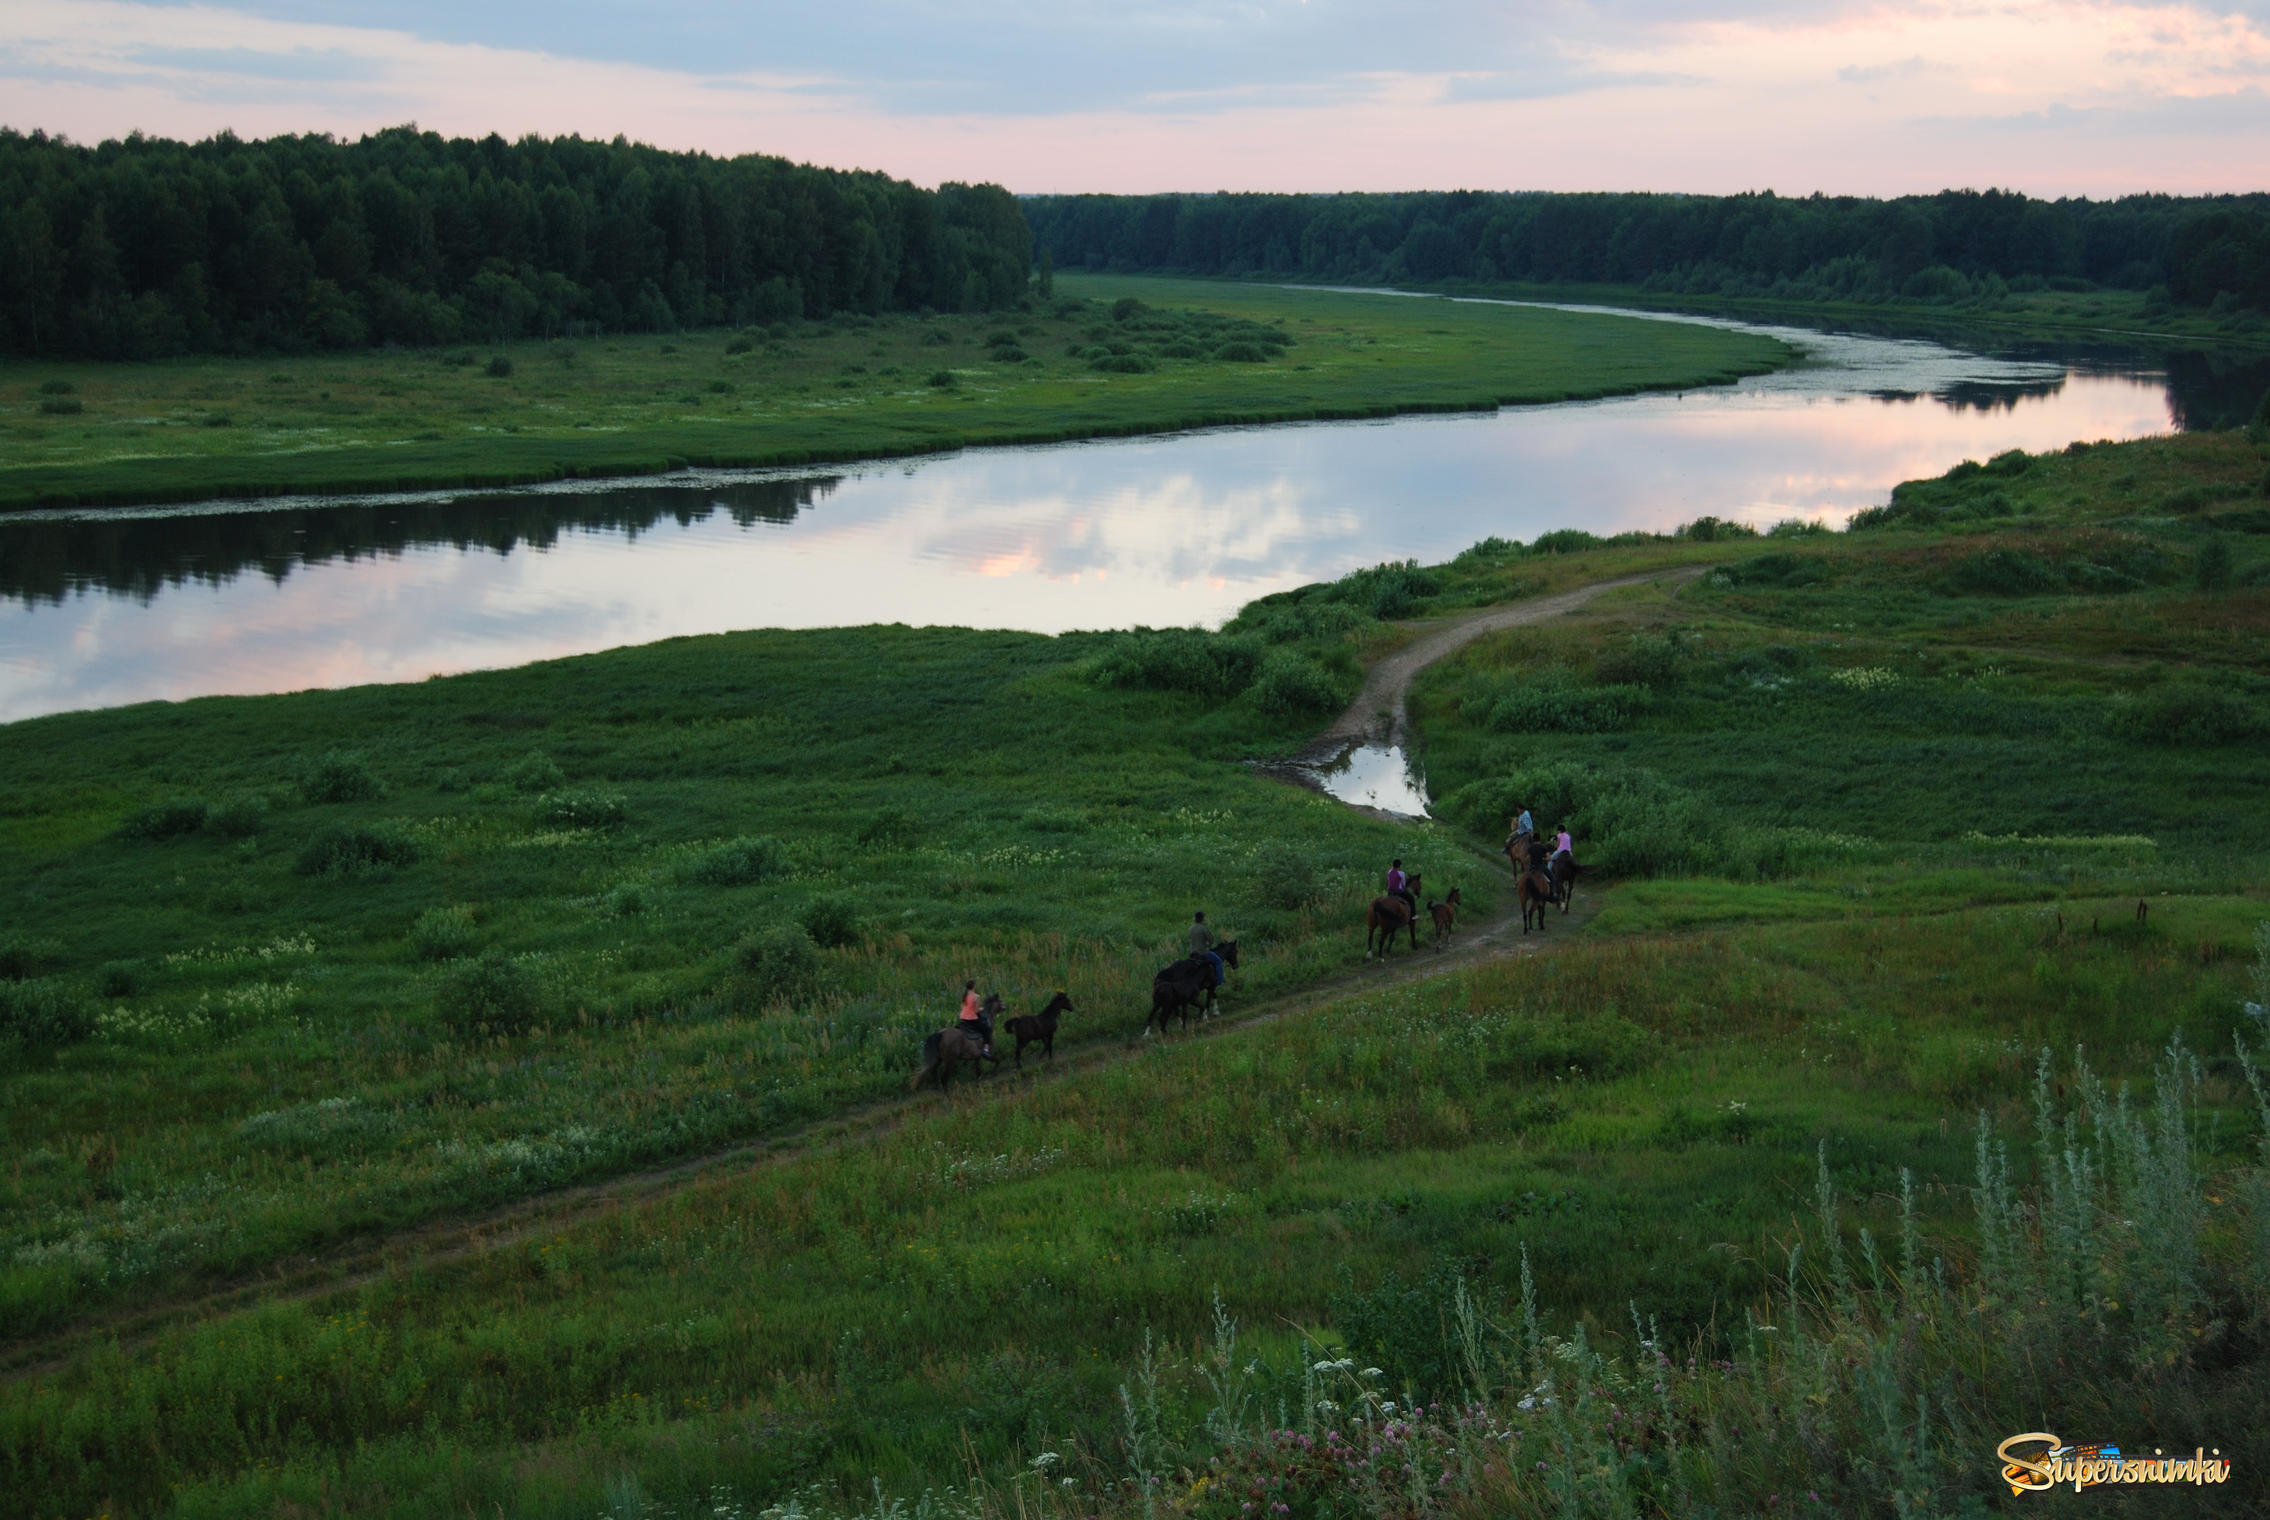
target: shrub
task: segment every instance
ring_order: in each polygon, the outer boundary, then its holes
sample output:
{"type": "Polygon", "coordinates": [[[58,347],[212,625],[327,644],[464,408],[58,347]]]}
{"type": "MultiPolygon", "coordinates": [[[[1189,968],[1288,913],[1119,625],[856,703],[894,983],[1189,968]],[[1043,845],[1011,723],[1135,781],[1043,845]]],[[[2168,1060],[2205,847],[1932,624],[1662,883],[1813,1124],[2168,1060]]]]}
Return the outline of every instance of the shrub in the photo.
{"type": "Polygon", "coordinates": [[[1254,342],[1240,340],[1222,344],[1214,350],[1214,359],[1229,362],[1254,363],[1264,362],[1276,356],[1272,350],[1254,342]]]}
{"type": "Polygon", "coordinates": [[[1438,593],[1439,583],[1413,559],[1400,562],[1388,562],[1347,573],[1325,591],[1327,597],[1367,609],[1375,619],[1387,620],[1402,617],[1414,610],[1419,602],[1438,593]]]}
{"type": "Polygon", "coordinates": [[[173,799],[145,806],[129,816],[120,826],[118,833],[123,838],[157,841],[175,838],[198,831],[205,826],[208,815],[207,804],[197,799],[173,799]]]}
{"type": "Polygon", "coordinates": [[[1256,705],[1264,712],[1281,716],[1329,711],[1339,705],[1342,697],[1329,675],[1310,660],[1289,647],[1272,650],[1264,660],[1252,688],[1256,705]]]}
{"type": "Polygon", "coordinates": [[[502,355],[492,357],[486,367],[486,374],[494,378],[509,378],[514,372],[514,365],[511,359],[502,355]]]}
{"type": "Polygon", "coordinates": [[[1134,297],[1123,297],[1114,301],[1110,309],[1111,319],[1115,322],[1124,323],[1148,310],[1144,303],[1134,297]]]}
{"type": "Polygon", "coordinates": [[[1628,686],[1662,690],[1677,683],[1686,657],[1682,639],[1675,632],[1661,635],[1642,633],[1634,634],[1596,658],[1594,672],[1597,681],[1606,686],[1628,686]]]}
{"type": "Polygon", "coordinates": [[[1030,357],[1022,347],[1013,343],[994,347],[988,351],[988,357],[991,362],[1006,364],[1021,363],[1030,357]]]}
{"type": "Polygon", "coordinates": [[[1675,530],[1674,536],[1698,542],[1709,542],[1758,537],[1757,530],[1745,524],[1705,515],[1675,530]]]}
{"type": "Polygon", "coordinates": [[[61,944],[51,939],[31,939],[18,934],[0,938],[0,981],[16,982],[43,976],[60,967],[63,959],[61,944]]]}
{"type": "Polygon", "coordinates": [[[1262,644],[1254,638],[1188,629],[1152,630],[1140,629],[1121,637],[1096,665],[1097,679],[1106,686],[1183,692],[1224,699],[1250,686],[1262,663],[1262,644]]]}
{"type": "Polygon", "coordinates": [[[622,882],[608,890],[602,901],[603,910],[611,916],[620,917],[638,916],[647,910],[648,903],[645,885],[635,882],[622,882]]]}
{"type": "Polygon", "coordinates": [[[1608,732],[1624,726],[1648,705],[1649,689],[1643,685],[1584,685],[1576,682],[1565,672],[1555,670],[1486,690],[1462,703],[1461,714],[1495,731],[1510,733],[1545,731],[1576,733],[1608,732]]]}
{"type": "Polygon", "coordinates": [[[620,794],[581,790],[564,790],[546,793],[539,798],[535,811],[535,821],[541,827],[560,829],[606,829],[620,826],[626,817],[626,799],[620,794]]]}
{"type": "Polygon", "coordinates": [[[41,383],[38,389],[40,394],[53,396],[74,394],[76,388],[73,383],[62,379],[51,379],[41,383]]]}
{"type": "Polygon", "coordinates": [[[1997,547],[1973,555],[1955,564],[1949,579],[1956,590],[1985,595],[2022,595],[2064,590],[2065,577],[2041,555],[2006,547],[1997,547]]]}
{"type": "Polygon", "coordinates": [[[383,789],[369,768],[366,758],[359,752],[334,749],[326,752],[303,771],[299,784],[303,798],[309,803],[320,804],[375,800],[383,795],[383,789]]]}
{"type": "Polygon", "coordinates": [[[919,341],[922,346],[938,347],[950,345],[953,341],[949,334],[940,329],[932,328],[924,331],[919,341]]]}
{"type": "Polygon", "coordinates": [[[910,849],[923,837],[919,822],[911,813],[899,808],[886,808],[874,815],[862,826],[857,837],[860,845],[888,849],[910,849]]]}
{"type": "Polygon", "coordinates": [[[704,885],[726,887],[747,885],[780,873],[785,865],[785,853],[779,841],[771,836],[741,836],[715,846],[693,859],[684,872],[688,879],[704,885]]]}
{"type": "Polygon", "coordinates": [[[97,992],[103,998],[116,1000],[136,996],[143,990],[144,980],[140,963],[132,961],[111,961],[104,964],[97,973],[97,992]]]}
{"type": "Polygon", "coordinates": [[[295,863],[295,872],[306,876],[329,875],[351,878],[382,877],[396,869],[415,864],[421,853],[416,841],[387,829],[355,827],[330,829],[318,835],[303,850],[295,863]]]}
{"type": "Polygon", "coordinates": [[[83,402],[75,397],[46,397],[39,402],[38,409],[41,413],[49,415],[75,415],[84,412],[83,402]]]}
{"type": "Polygon", "coordinates": [[[818,948],[801,924],[780,924],[744,937],[732,949],[735,972],[734,1000],[738,1005],[759,1007],[777,1003],[799,1006],[810,1001],[820,988],[823,967],[818,948]]]}
{"type": "Polygon", "coordinates": [[[206,813],[205,826],[209,831],[223,838],[247,838],[258,834],[266,827],[269,809],[267,797],[256,793],[235,793],[214,805],[206,813]]]}
{"type": "Polygon", "coordinates": [[[1736,562],[1723,567],[1718,573],[1737,585],[1758,585],[1778,587],[1799,587],[1820,584],[1829,579],[1828,566],[1821,556],[1774,552],[1736,562]]]}
{"type": "Polygon", "coordinates": [[[1553,554],[1581,552],[1602,547],[1605,541],[1585,530],[1563,529],[1541,534],[1530,544],[1531,554],[1553,554]]]}
{"type": "Polygon", "coordinates": [[[2133,741],[2179,747],[2205,747],[2241,742],[2270,732],[2270,724],[2257,706],[2233,692],[2193,683],[2173,683],[2155,687],[2115,705],[2110,726],[2116,736],[2133,741]]]}
{"type": "Polygon", "coordinates": [[[560,767],[544,752],[539,750],[530,752],[505,770],[502,776],[504,783],[516,790],[529,793],[541,793],[562,787],[566,778],[560,767]]]}
{"type": "Polygon", "coordinates": [[[2195,565],[2195,584],[2202,593],[2218,591],[2228,586],[2232,580],[2233,556],[2229,543],[2220,536],[2208,540],[2199,551],[2195,565]]]}
{"type": "Polygon", "coordinates": [[[753,348],[752,342],[746,336],[733,339],[727,346],[725,352],[727,356],[738,356],[751,352],[753,348]]]}
{"type": "Polygon", "coordinates": [[[534,977],[525,967],[494,949],[452,971],[444,980],[437,995],[437,1013],[444,1024],[463,1034],[507,1034],[520,1032],[537,1023],[542,1011],[541,991],[534,977]]]}
{"type": "Polygon", "coordinates": [[[1289,911],[1298,910],[1323,896],[1324,879],[1311,856],[1289,841],[1273,840],[1262,845],[1254,854],[1255,896],[1265,906],[1289,911]]]}
{"type": "Polygon", "coordinates": [[[836,948],[856,943],[860,935],[859,921],[849,901],[839,896],[822,896],[810,899],[798,915],[798,921],[812,942],[824,948],[836,948]]]}
{"type": "Polygon", "coordinates": [[[951,370],[941,369],[932,373],[926,381],[927,385],[936,388],[949,388],[957,385],[957,378],[951,370]]]}
{"type": "Polygon", "coordinates": [[[0,983],[0,1038],[11,1037],[28,1045],[41,1046],[73,1044],[90,1038],[97,1028],[93,1009],[84,997],[52,979],[0,983]]]}
{"type": "Polygon", "coordinates": [[[476,937],[474,919],[470,910],[462,906],[441,906],[425,910],[414,923],[410,932],[410,944],[420,959],[437,961],[457,959],[470,954],[474,948],[476,937]]]}
{"type": "Polygon", "coordinates": [[[1153,372],[1156,368],[1155,362],[1145,355],[1134,353],[1122,354],[1109,354],[1091,361],[1090,368],[1101,372],[1137,374],[1153,372]]]}
{"type": "Polygon", "coordinates": [[[1981,469],[1983,473],[2011,477],[2023,475],[2030,469],[2031,459],[2023,449],[2012,449],[1992,457],[1981,469]]]}

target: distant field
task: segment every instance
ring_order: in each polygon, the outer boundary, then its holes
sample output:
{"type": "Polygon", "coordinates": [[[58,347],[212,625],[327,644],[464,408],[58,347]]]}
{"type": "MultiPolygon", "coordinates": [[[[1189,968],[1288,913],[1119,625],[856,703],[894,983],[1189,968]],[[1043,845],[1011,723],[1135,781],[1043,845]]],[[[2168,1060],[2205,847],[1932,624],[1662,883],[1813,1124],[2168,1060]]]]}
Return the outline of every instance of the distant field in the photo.
{"type": "Polygon", "coordinates": [[[980,316],[845,318],[752,330],[295,357],[11,366],[0,385],[0,508],[45,501],[89,504],[534,481],[564,476],[653,473],[677,464],[785,464],[1244,422],[1526,404],[1724,382],[1783,363],[1788,352],[1774,341],[1687,325],[1202,282],[1067,276],[1036,310],[980,316]],[[1150,309],[1113,316],[1116,303],[1132,298],[1150,309]]]}

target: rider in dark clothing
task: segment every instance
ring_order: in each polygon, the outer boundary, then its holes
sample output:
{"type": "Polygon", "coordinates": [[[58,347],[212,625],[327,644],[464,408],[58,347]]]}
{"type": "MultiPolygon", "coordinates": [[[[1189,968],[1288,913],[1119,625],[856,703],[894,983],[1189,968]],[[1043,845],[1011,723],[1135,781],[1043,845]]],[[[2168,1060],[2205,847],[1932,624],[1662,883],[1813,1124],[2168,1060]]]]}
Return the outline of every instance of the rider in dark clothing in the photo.
{"type": "Polygon", "coordinates": [[[1217,941],[1213,932],[1206,924],[1204,911],[1197,911],[1188,936],[1191,958],[1204,960],[1211,968],[1212,986],[1218,988],[1224,985],[1226,978],[1223,961],[1213,948],[1217,941]]]}

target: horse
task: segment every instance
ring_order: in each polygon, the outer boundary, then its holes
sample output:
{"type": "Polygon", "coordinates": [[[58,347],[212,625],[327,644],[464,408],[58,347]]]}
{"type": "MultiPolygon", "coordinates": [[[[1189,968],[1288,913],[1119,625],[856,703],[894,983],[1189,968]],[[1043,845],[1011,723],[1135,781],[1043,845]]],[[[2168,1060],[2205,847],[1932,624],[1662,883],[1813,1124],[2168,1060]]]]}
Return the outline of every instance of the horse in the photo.
{"type": "MultiPolygon", "coordinates": [[[[1202,1017],[1213,1017],[1215,990],[1212,967],[1203,956],[1193,955],[1163,968],[1154,978],[1152,1007],[1145,1024],[1146,1036],[1155,1022],[1162,1037],[1166,1031],[1168,1017],[1180,1012],[1185,1029],[1189,1026],[1191,1006],[1202,1006],[1202,1017]]],[[[1216,945],[1213,951],[1229,969],[1238,967],[1237,941],[1227,940],[1216,945]]]]}
{"type": "Polygon", "coordinates": [[[1053,1061],[1053,1040],[1058,1028],[1061,1014],[1075,1010],[1066,993],[1059,990],[1039,1012],[1009,1019],[1004,1026],[1005,1030],[1016,1037],[1014,1056],[1017,1068],[1021,1070],[1022,1051],[1027,1044],[1039,1043],[1049,1060],[1053,1061]]]}
{"type": "Polygon", "coordinates": [[[1434,926],[1434,942],[1439,949],[1451,933],[1457,912],[1462,900],[1460,889],[1453,888],[1442,902],[1429,902],[1428,911],[1434,926]]]}
{"type": "Polygon", "coordinates": [[[926,1036],[922,1049],[923,1063],[908,1080],[908,1090],[915,1090],[935,1071],[941,1090],[949,1087],[958,1068],[964,1061],[976,1068],[979,1081],[986,1075],[982,1063],[998,1064],[998,1057],[985,1053],[992,1040],[994,1017],[1003,1007],[999,994],[990,994],[980,1007],[975,1038],[959,1025],[926,1036]]]}
{"type": "Polygon", "coordinates": [[[1564,915],[1568,912],[1573,896],[1573,886],[1581,869],[1571,856],[1558,853],[1548,867],[1548,876],[1553,900],[1558,903],[1564,915]]]}
{"type": "Polygon", "coordinates": [[[1533,911],[1538,931],[1542,932],[1545,927],[1547,905],[1553,900],[1553,889],[1549,879],[1539,868],[1527,867],[1519,879],[1517,890],[1521,910],[1524,935],[1529,932],[1533,911]]]}
{"type": "Polygon", "coordinates": [[[1377,953],[1383,960],[1396,932],[1408,933],[1411,948],[1415,953],[1417,912],[1413,904],[1420,894],[1420,874],[1414,873],[1406,879],[1413,903],[1391,893],[1373,899],[1366,912],[1366,960],[1373,958],[1375,936],[1378,942],[1377,953]]]}

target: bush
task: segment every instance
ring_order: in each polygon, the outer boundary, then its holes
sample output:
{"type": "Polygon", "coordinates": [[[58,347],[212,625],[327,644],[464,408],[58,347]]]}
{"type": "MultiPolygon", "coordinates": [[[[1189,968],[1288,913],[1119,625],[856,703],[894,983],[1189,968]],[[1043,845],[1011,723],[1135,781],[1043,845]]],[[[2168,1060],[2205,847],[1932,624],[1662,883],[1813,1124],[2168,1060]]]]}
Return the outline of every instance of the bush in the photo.
{"type": "Polygon", "coordinates": [[[0,1038],[11,1037],[28,1045],[47,1046],[73,1044],[90,1038],[96,1030],[95,1012],[84,997],[53,979],[0,983],[0,1038]]]}
{"type": "Polygon", "coordinates": [[[1663,635],[1638,633],[1595,658],[1595,679],[1604,686],[1644,687],[1653,690],[1667,689],[1677,683],[1686,658],[1683,642],[1677,633],[1663,635]]]}
{"type": "Polygon", "coordinates": [[[514,372],[514,365],[511,359],[502,355],[492,357],[486,367],[486,374],[494,378],[509,378],[514,372]]]}
{"type": "Polygon", "coordinates": [[[541,827],[559,829],[607,829],[620,826],[626,818],[626,799],[620,794],[580,790],[548,792],[539,799],[535,811],[535,821],[541,827]]]}
{"type": "Polygon", "coordinates": [[[770,836],[740,836],[713,847],[695,858],[685,869],[687,879],[703,885],[729,887],[747,885],[780,873],[785,865],[785,852],[777,839],[770,836]]]}
{"type": "Polygon", "coordinates": [[[1091,361],[1090,368],[1100,372],[1137,374],[1153,372],[1156,368],[1155,362],[1145,355],[1134,353],[1124,354],[1109,354],[1091,361]]]}
{"type": "Polygon", "coordinates": [[[886,808],[871,817],[860,829],[856,840],[863,846],[894,850],[911,848],[923,837],[919,822],[910,812],[896,808],[886,808]]]}
{"type": "Polygon", "coordinates": [[[1485,691],[1461,703],[1461,715],[1497,732],[1516,733],[1543,731],[1574,733],[1608,732],[1624,726],[1648,705],[1649,688],[1637,684],[1581,685],[1562,671],[1548,671],[1530,679],[1514,681],[1485,691]]]}
{"type": "Polygon", "coordinates": [[[414,840],[389,830],[359,827],[330,829],[320,834],[305,847],[295,863],[295,871],[302,876],[331,875],[349,878],[386,876],[396,869],[414,864],[422,852],[414,840]]]}
{"type": "Polygon", "coordinates": [[[2231,583],[2233,568],[2233,554],[2228,542],[2220,537],[2214,537],[2201,547],[2195,563],[2195,584],[2201,592],[2221,591],[2231,583]]]}
{"type": "Polygon", "coordinates": [[[1705,515],[1675,530],[1674,536],[1698,542],[1711,542],[1758,537],[1757,530],[1745,524],[1705,515]]]}
{"type": "Polygon", "coordinates": [[[931,328],[924,331],[919,341],[922,346],[938,347],[950,345],[953,341],[950,335],[941,329],[931,328]]]}
{"type": "Polygon", "coordinates": [[[1341,705],[1341,694],[1330,676],[1310,660],[1288,647],[1269,652],[1252,687],[1255,703],[1264,712],[1277,715],[1295,715],[1328,711],[1341,705]]]}
{"type": "Polygon", "coordinates": [[[836,896],[821,896],[809,900],[798,915],[798,921],[812,942],[823,948],[838,948],[856,943],[860,936],[859,922],[849,900],[836,896]]]}
{"type": "Polygon", "coordinates": [[[540,986],[525,967],[494,949],[474,960],[469,960],[446,976],[437,995],[437,1013],[445,1025],[462,1034],[509,1034],[524,1031],[537,1022],[543,1010],[540,986]]]}
{"type": "Polygon", "coordinates": [[[104,964],[97,973],[97,992],[103,998],[115,1000],[138,996],[144,987],[143,971],[139,963],[132,961],[111,961],[104,964]]]}
{"type": "Polygon", "coordinates": [[[157,841],[170,839],[197,832],[205,826],[208,815],[207,804],[197,799],[172,799],[143,807],[132,814],[121,824],[118,832],[121,838],[157,841]]]}
{"type": "Polygon", "coordinates": [[[1587,551],[1601,547],[1606,542],[1588,531],[1575,529],[1561,529],[1540,535],[1530,544],[1531,554],[1555,554],[1587,551]]]}
{"type": "MultiPolygon", "coordinates": [[[[67,395],[75,393],[76,388],[73,383],[62,379],[51,379],[41,383],[38,389],[41,395],[67,395]]],[[[2270,397],[2266,397],[2266,401],[2270,401],[2270,397]]]]}
{"type": "Polygon", "coordinates": [[[2137,696],[2119,701],[2112,712],[2111,729],[2118,738],[2176,747],[2210,747],[2249,740],[2270,732],[2270,723],[2258,707],[2235,693],[2197,684],[2180,683],[2157,686],[2137,696]]]}
{"type": "Polygon", "coordinates": [[[383,789],[369,768],[366,758],[359,752],[334,749],[326,752],[303,770],[299,783],[303,799],[312,804],[342,803],[375,800],[383,796],[383,789]]]}
{"type": "Polygon", "coordinates": [[[1320,898],[1324,893],[1325,882],[1312,857],[1297,846],[1287,841],[1278,840],[1264,843],[1254,856],[1255,896],[1264,906],[1289,911],[1301,909],[1320,898]]]}
{"type": "Polygon", "coordinates": [[[1800,587],[1825,583],[1829,578],[1828,567],[1822,556],[1775,552],[1732,563],[1717,572],[1735,585],[1757,585],[1777,587],[1800,587]]]}
{"type": "Polygon", "coordinates": [[[541,793],[562,787],[566,778],[559,766],[544,752],[539,750],[530,752],[507,768],[502,775],[502,782],[516,790],[529,793],[541,793]]]}
{"type": "Polygon", "coordinates": [[[255,793],[236,793],[211,806],[205,817],[205,828],[223,838],[248,838],[261,832],[267,825],[269,804],[265,796],[255,793]]]}
{"type": "Polygon", "coordinates": [[[643,884],[635,882],[622,882],[608,890],[602,901],[603,910],[613,917],[631,917],[644,913],[648,906],[647,893],[643,884]]]}
{"type": "Polygon", "coordinates": [[[1996,547],[1971,556],[1954,565],[1949,580],[1956,590],[1977,594],[2015,596],[2065,590],[2066,578],[2042,556],[2014,548],[1996,547]]]}
{"type": "Polygon", "coordinates": [[[38,405],[38,409],[41,413],[49,415],[76,415],[84,412],[83,401],[73,397],[48,397],[41,400],[38,405]]]}
{"type": "Polygon", "coordinates": [[[1347,573],[1325,590],[1326,597],[1367,609],[1375,619],[1386,620],[1402,617],[1417,609],[1417,603],[1438,593],[1439,583],[1413,559],[1401,562],[1388,562],[1347,573]]]}
{"type": "Polygon", "coordinates": [[[1213,357],[1219,361],[1249,363],[1265,362],[1276,356],[1272,350],[1251,341],[1232,341],[1218,346],[1214,351],[1213,357]]]}
{"type": "Polygon", "coordinates": [[[927,380],[927,385],[936,388],[949,388],[957,385],[957,378],[951,370],[941,369],[932,373],[927,380]]]}
{"type": "Polygon", "coordinates": [[[793,1007],[808,1003],[820,988],[823,965],[817,946],[801,924],[782,924],[745,936],[732,950],[735,973],[734,1001],[739,1005],[760,1007],[782,1002],[793,1007]]]}
{"type": "Polygon", "coordinates": [[[429,909],[419,916],[410,930],[410,945],[420,959],[436,961],[458,959],[471,953],[475,945],[476,935],[473,914],[463,906],[441,906],[429,909]]]}
{"type": "Polygon", "coordinates": [[[43,976],[60,967],[63,959],[61,944],[51,939],[32,939],[18,935],[11,935],[0,939],[0,981],[16,982],[43,976]]]}
{"type": "Polygon", "coordinates": [[[1144,303],[1134,297],[1123,297],[1114,301],[1110,309],[1111,319],[1115,322],[1123,323],[1149,310],[1144,303]]]}
{"type": "Polygon", "coordinates": [[[991,362],[1004,364],[1021,363],[1031,356],[1015,342],[993,346],[988,352],[988,357],[991,362]]]}
{"type": "Polygon", "coordinates": [[[1096,665],[1097,679],[1106,686],[1183,692],[1222,699],[1233,696],[1252,683],[1262,664],[1263,647],[1257,639],[1185,629],[1139,630],[1121,637],[1096,665]]]}

